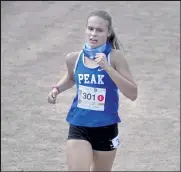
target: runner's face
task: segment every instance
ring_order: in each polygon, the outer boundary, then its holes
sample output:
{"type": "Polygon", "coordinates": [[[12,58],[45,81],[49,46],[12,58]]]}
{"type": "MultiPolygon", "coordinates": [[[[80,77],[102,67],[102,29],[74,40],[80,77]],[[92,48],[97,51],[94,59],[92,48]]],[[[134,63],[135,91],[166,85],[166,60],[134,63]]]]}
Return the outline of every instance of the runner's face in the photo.
{"type": "Polygon", "coordinates": [[[108,35],[109,37],[110,35],[110,34],[108,30],[108,21],[105,20],[101,18],[96,16],[93,16],[89,18],[87,23],[86,32],[86,40],[88,44],[91,48],[95,48],[100,46],[106,43],[108,35]]]}

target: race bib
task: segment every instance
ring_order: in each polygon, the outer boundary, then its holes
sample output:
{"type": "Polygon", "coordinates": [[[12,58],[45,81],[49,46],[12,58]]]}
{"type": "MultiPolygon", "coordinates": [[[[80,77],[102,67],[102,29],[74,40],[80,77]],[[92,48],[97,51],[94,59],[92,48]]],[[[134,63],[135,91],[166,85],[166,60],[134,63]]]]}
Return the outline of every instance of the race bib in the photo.
{"type": "Polygon", "coordinates": [[[90,110],[103,111],[104,111],[105,100],[106,90],[107,89],[101,88],[95,88],[79,85],[78,98],[78,103],[77,107],[90,110]]]}

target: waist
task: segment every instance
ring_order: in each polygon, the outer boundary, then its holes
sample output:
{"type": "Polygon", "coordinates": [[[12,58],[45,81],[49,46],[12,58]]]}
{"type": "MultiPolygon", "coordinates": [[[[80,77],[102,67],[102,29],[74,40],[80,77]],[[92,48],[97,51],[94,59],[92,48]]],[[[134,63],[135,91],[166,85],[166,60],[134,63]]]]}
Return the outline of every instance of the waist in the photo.
{"type": "Polygon", "coordinates": [[[67,119],[67,121],[71,124],[79,126],[96,127],[109,125],[120,122],[120,118],[119,117],[118,112],[113,113],[109,112],[102,112],[89,110],[78,108],[74,108],[72,107],[68,114],[67,119]]]}

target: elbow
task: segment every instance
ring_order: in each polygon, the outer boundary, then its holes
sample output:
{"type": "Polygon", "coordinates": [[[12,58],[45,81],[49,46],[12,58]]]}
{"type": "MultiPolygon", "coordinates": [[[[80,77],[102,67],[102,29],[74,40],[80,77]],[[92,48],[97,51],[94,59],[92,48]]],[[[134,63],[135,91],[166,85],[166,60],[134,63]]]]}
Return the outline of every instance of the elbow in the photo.
{"type": "Polygon", "coordinates": [[[135,101],[137,99],[137,95],[130,97],[130,100],[135,101]]]}
{"type": "Polygon", "coordinates": [[[123,91],[124,90],[121,91],[123,95],[132,101],[135,101],[137,99],[138,95],[138,89],[136,85],[130,85],[132,86],[128,88],[130,89],[126,89],[123,91]]]}
{"type": "Polygon", "coordinates": [[[125,93],[125,96],[132,101],[135,101],[137,99],[138,95],[138,90],[137,86],[133,86],[132,88],[133,89],[128,92],[130,93],[126,95],[125,93]]]}
{"type": "Polygon", "coordinates": [[[131,97],[130,95],[130,100],[135,101],[137,99],[138,95],[138,90],[137,86],[134,86],[132,93],[131,97]]]}

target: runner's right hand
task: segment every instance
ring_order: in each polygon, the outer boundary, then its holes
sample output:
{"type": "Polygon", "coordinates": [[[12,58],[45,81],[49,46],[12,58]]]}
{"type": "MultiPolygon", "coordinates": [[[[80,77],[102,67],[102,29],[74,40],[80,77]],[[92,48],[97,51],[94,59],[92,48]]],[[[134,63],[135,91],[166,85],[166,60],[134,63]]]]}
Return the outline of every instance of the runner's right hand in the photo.
{"type": "Polygon", "coordinates": [[[49,93],[47,98],[48,102],[48,103],[53,104],[57,103],[56,102],[56,100],[58,93],[58,92],[56,88],[52,88],[54,89],[49,93]]]}

